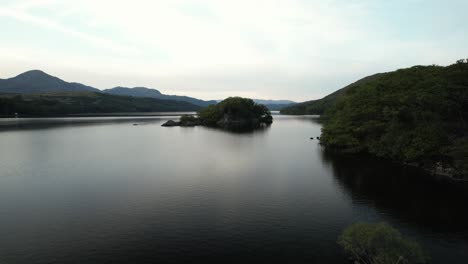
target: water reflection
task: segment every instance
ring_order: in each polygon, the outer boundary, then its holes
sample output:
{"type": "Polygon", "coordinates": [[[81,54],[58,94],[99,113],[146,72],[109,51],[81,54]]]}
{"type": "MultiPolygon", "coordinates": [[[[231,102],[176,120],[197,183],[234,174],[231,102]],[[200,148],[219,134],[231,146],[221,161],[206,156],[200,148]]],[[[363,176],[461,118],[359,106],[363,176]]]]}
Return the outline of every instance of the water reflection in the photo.
{"type": "Polygon", "coordinates": [[[157,117],[98,117],[100,118],[92,117],[66,118],[12,118],[0,119],[0,132],[5,131],[18,131],[27,130],[46,129],[66,127],[72,127],[105,124],[111,124],[128,123],[136,125],[143,125],[148,123],[159,122],[162,120],[167,120],[171,118],[170,116],[159,116],[157,117]]]}
{"type": "Polygon", "coordinates": [[[365,203],[399,218],[403,221],[412,223],[417,227],[443,233],[448,232],[468,238],[468,212],[467,208],[468,186],[467,182],[457,182],[447,178],[433,177],[415,168],[402,166],[373,158],[362,156],[345,155],[322,149],[323,161],[331,165],[336,182],[351,196],[356,203],[365,203]]]}
{"type": "MultiPolygon", "coordinates": [[[[207,126],[202,128],[212,131],[217,131],[219,132],[232,134],[242,136],[246,136],[268,132],[268,131],[271,127],[271,125],[264,125],[266,126],[261,126],[257,128],[253,129],[240,129],[234,130],[222,129],[215,127],[209,127],[207,126]]],[[[190,127],[184,127],[184,129],[189,128],[190,130],[190,127]]]]}
{"type": "Polygon", "coordinates": [[[468,248],[466,234],[468,220],[463,202],[467,200],[465,185],[431,179],[410,169],[361,157],[336,155],[322,150],[314,138],[320,134],[321,127],[314,117],[276,116],[270,128],[245,134],[239,134],[203,127],[161,127],[161,123],[172,117],[88,119],[78,122],[66,120],[61,124],[43,129],[10,130],[0,134],[0,262],[5,263],[261,263],[347,263],[346,258],[336,243],[336,238],[346,226],[355,221],[386,221],[406,233],[418,238],[431,253],[435,263],[466,263],[468,248]],[[133,126],[134,122],[145,125],[133,126]]]}
{"type": "MultiPolygon", "coordinates": [[[[165,112],[158,115],[154,114],[145,116],[112,116],[90,117],[79,117],[35,118],[0,118],[0,132],[5,131],[45,129],[65,127],[85,126],[94,125],[129,123],[135,126],[144,125],[154,123],[160,123],[163,121],[178,119],[181,114],[187,114],[185,113],[169,113],[167,116],[165,112]]],[[[223,130],[216,128],[206,127],[206,129],[213,130],[242,135],[242,134],[247,135],[249,134],[266,132],[271,126],[262,126],[256,129],[238,130],[223,130]]],[[[184,129],[189,130],[194,127],[184,127],[184,129]]],[[[169,126],[164,129],[171,129],[169,126]]]]}

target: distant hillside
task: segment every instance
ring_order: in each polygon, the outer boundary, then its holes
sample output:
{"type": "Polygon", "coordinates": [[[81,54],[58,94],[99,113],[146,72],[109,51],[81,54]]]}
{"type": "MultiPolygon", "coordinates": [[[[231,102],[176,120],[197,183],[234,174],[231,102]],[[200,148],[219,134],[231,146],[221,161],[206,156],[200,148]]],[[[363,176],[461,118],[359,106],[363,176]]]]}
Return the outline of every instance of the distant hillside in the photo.
{"type": "Polygon", "coordinates": [[[156,98],[141,98],[126,96],[120,96],[94,92],[71,92],[65,93],[34,94],[0,94],[0,116],[12,116],[16,113],[20,116],[61,116],[83,114],[118,113],[131,112],[155,112],[178,111],[198,111],[201,107],[187,102],[179,101],[155,99],[156,98]]]}
{"type": "Polygon", "coordinates": [[[279,111],[285,108],[290,107],[296,104],[297,103],[293,103],[291,104],[265,104],[266,107],[271,111],[279,111]]]}
{"type": "Polygon", "coordinates": [[[28,93],[41,94],[63,92],[101,92],[116,95],[121,95],[139,97],[147,97],[165,100],[182,101],[205,107],[211,104],[216,104],[216,101],[206,101],[186,96],[167,95],[163,94],[157,90],[141,87],[132,88],[118,87],[102,91],[93,87],[73,82],[67,82],[39,70],[33,70],[21,74],[15,77],[7,79],[0,79],[0,93],[30,94],[28,93]]]}
{"type": "Polygon", "coordinates": [[[265,105],[269,110],[274,111],[279,111],[287,107],[297,104],[296,102],[289,100],[270,100],[258,99],[254,99],[252,100],[256,103],[265,105]]]}
{"type": "MultiPolygon", "coordinates": [[[[274,111],[279,111],[287,107],[293,106],[293,105],[297,104],[296,102],[289,100],[273,100],[255,99],[251,99],[256,103],[265,105],[269,110],[274,111]]],[[[217,102],[221,102],[223,100],[217,100],[217,102]]]]}
{"type": "Polygon", "coordinates": [[[204,107],[212,104],[216,104],[217,102],[213,100],[211,101],[206,101],[186,96],[168,95],[162,94],[159,90],[142,87],[129,88],[125,87],[115,87],[115,88],[103,90],[104,93],[112,94],[117,95],[122,95],[138,97],[148,97],[167,100],[172,100],[183,101],[187,102],[204,107]]]}
{"type": "Polygon", "coordinates": [[[377,79],[382,74],[375,74],[370,76],[369,76],[359,80],[347,86],[332,93],[321,99],[308,101],[283,108],[281,111],[282,114],[297,115],[322,115],[325,111],[327,109],[331,107],[339,96],[345,94],[347,90],[355,86],[359,85],[363,83],[377,79]]]}
{"type": "Polygon", "coordinates": [[[39,93],[62,92],[76,92],[91,91],[98,92],[99,90],[95,88],[78,83],[73,83],[66,82],[56,77],[47,74],[41,71],[37,70],[33,70],[21,74],[15,77],[7,79],[0,79],[0,93],[39,93]]]}
{"type": "Polygon", "coordinates": [[[296,104],[296,102],[289,100],[271,100],[257,99],[253,99],[255,103],[266,105],[289,105],[296,104]]]}
{"type": "Polygon", "coordinates": [[[376,156],[406,163],[416,164],[435,173],[468,178],[468,62],[461,60],[455,64],[446,67],[436,66],[418,66],[373,76],[372,78],[364,79],[346,88],[346,92],[341,95],[325,112],[321,143],[328,147],[354,153],[359,152],[369,153],[376,156]]]}

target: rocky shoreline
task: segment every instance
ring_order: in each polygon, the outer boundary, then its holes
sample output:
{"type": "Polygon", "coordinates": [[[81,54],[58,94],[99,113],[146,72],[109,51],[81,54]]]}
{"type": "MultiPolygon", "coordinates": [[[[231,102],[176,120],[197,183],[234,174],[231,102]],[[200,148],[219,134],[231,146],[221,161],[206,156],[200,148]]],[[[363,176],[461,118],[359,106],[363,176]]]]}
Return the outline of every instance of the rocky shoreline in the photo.
{"type": "Polygon", "coordinates": [[[167,127],[176,127],[174,126],[186,127],[203,126],[216,127],[227,130],[238,131],[251,130],[263,127],[269,125],[262,122],[256,118],[249,119],[243,118],[234,118],[226,114],[225,114],[222,119],[218,120],[214,126],[209,124],[205,122],[199,118],[194,116],[182,116],[179,121],[169,120],[160,126],[167,127]]]}
{"type": "MultiPolygon", "coordinates": [[[[379,157],[367,152],[361,152],[355,153],[344,151],[340,148],[327,146],[327,145],[320,142],[320,137],[317,137],[317,140],[319,140],[319,144],[326,148],[339,153],[354,155],[363,155],[388,161],[393,163],[398,164],[405,166],[416,168],[423,171],[432,176],[437,177],[446,178],[454,181],[467,182],[468,180],[468,175],[463,175],[456,167],[446,163],[438,161],[412,162],[407,162],[389,159],[387,158],[379,158],[379,157]]],[[[313,140],[313,137],[309,138],[313,140]]]]}

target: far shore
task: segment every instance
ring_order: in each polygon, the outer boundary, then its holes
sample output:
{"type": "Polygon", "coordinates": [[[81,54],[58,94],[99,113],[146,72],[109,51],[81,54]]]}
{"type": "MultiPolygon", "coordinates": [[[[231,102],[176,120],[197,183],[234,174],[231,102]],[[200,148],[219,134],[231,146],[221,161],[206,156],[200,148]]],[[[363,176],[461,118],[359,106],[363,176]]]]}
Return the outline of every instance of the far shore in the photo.
{"type": "Polygon", "coordinates": [[[172,111],[174,112],[135,112],[113,113],[86,113],[62,115],[20,115],[14,116],[16,115],[2,116],[0,114],[0,118],[58,118],[79,117],[127,117],[150,116],[178,116],[186,114],[195,114],[195,112],[188,112],[184,111],[182,112],[178,112],[172,111]]]}

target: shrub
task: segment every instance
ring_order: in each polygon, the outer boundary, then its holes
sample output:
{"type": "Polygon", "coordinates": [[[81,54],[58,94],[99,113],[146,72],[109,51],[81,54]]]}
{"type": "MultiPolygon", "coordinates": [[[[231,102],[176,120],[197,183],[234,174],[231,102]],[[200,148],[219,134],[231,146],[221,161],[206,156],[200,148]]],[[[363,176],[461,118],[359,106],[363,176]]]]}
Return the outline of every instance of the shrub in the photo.
{"type": "Polygon", "coordinates": [[[267,107],[261,104],[257,104],[252,100],[247,98],[235,97],[230,97],[226,99],[215,105],[211,105],[199,111],[198,110],[198,115],[201,120],[205,125],[216,126],[221,119],[226,116],[232,120],[254,120],[259,123],[270,124],[272,123],[272,117],[270,112],[267,107]]]}
{"type": "Polygon", "coordinates": [[[430,260],[417,243],[403,237],[399,231],[384,223],[368,224],[370,223],[355,223],[348,227],[338,239],[338,243],[342,246],[347,254],[351,255],[353,259],[363,264],[387,264],[420,263],[426,263],[430,260]]]}

